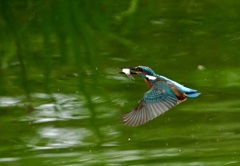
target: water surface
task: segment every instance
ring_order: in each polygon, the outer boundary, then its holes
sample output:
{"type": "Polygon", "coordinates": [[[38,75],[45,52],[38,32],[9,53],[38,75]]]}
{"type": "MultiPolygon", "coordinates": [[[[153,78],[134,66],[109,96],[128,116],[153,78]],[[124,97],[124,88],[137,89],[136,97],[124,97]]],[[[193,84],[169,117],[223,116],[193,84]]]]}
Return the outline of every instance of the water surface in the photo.
{"type": "Polygon", "coordinates": [[[70,17],[69,7],[72,11],[79,11],[83,7],[76,3],[59,2],[58,6],[53,2],[44,4],[44,8],[34,8],[39,2],[26,1],[22,4],[15,1],[10,8],[17,9],[13,15],[26,26],[21,37],[26,36],[21,48],[15,47],[13,41],[17,42],[13,34],[13,29],[7,30],[7,25],[12,25],[7,20],[6,13],[1,15],[1,27],[5,34],[1,33],[7,39],[0,48],[2,56],[1,65],[0,129],[0,165],[109,165],[123,165],[203,166],[240,165],[240,117],[239,86],[240,77],[239,60],[239,15],[240,3],[224,1],[193,2],[153,1],[145,2],[132,0],[130,4],[128,2],[102,3],[99,8],[88,1],[84,2],[86,12],[80,17],[70,17]],[[189,99],[161,116],[140,127],[127,127],[122,125],[120,119],[121,115],[132,110],[143,95],[148,89],[143,80],[137,78],[133,81],[124,76],[119,74],[119,66],[143,65],[150,66],[155,72],[201,92],[201,96],[195,99],[189,99]],[[22,50],[26,71],[21,70],[21,62],[18,57],[19,49],[22,50]],[[31,21],[26,25],[25,14],[33,12],[31,21]],[[25,12],[17,7],[28,3],[28,8],[25,12]],[[38,30],[37,24],[43,26],[43,31],[38,30]],[[49,15],[43,15],[46,10],[49,15]],[[59,19],[64,23],[59,25],[59,19]],[[74,26],[80,29],[75,31],[74,26]]]}

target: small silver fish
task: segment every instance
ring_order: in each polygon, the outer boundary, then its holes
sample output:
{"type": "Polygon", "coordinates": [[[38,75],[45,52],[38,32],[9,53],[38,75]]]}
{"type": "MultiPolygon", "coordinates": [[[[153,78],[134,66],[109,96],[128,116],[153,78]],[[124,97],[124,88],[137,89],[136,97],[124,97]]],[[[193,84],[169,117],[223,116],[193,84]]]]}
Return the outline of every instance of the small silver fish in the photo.
{"type": "Polygon", "coordinates": [[[129,78],[133,80],[135,80],[133,76],[131,74],[131,70],[128,68],[122,68],[122,71],[120,71],[128,76],[128,78],[129,78]]]}

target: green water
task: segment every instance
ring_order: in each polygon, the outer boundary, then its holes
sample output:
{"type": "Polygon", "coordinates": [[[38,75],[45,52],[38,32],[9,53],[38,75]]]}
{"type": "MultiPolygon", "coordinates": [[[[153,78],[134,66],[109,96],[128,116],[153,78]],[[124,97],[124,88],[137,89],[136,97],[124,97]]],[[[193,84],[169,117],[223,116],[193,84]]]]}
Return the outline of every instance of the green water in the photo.
{"type": "Polygon", "coordinates": [[[97,165],[118,166],[132,165],[195,166],[205,166],[240,165],[240,103],[239,98],[240,66],[240,20],[240,2],[236,1],[176,1],[172,0],[146,1],[112,1],[98,2],[85,0],[79,1],[44,1],[20,1],[14,0],[10,2],[2,0],[0,4],[0,85],[0,165],[8,166],[43,165],[84,165],[93,166],[97,165]],[[156,73],[163,75],[202,93],[200,97],[193,99],[189,99],[161,116],[140,127],[127,127],[122,125],[120,119],[121,114],[131,111],[136,105],[148,88],[140,77],[133,81],[124,76],[119,74],[119,67],[145,65],[151,67],[156,73]]]}

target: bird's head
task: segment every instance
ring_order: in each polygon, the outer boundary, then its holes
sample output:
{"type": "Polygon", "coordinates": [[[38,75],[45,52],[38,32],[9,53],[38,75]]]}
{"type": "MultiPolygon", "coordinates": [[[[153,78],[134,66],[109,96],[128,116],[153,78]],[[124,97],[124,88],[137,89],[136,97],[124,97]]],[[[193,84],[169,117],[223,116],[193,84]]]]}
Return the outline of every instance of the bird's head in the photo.
{"type": "Polygon", "coordinates": [[[150,68],[145,66],[138,66],[134,67],[127,67],[123,69],[128,69],[130,70],[130,74],[136,74],[143,78],[146,78],[146,75],[152,76],[156,76],[155,72],[150,68]]]}

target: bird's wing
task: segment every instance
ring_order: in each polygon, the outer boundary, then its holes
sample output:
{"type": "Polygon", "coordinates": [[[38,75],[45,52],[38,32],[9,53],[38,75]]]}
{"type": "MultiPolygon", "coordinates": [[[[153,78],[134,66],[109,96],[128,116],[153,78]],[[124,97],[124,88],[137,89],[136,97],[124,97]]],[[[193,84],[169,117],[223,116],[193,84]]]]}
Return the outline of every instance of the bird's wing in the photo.
{"type": "Polygon", "coordinates": [[[129,126],[138,126],[143,124],[153,119],[167,111],[184,100],[180,101],[175,95],[170,86],[171,83],[167,82],[169,81],[162,81],[156,80],[153,84],[152,88],[144,94],[143,98],[140,100],[136,108],[131,112],[127,114],[123,115],[123,124],[129,126]]]}

